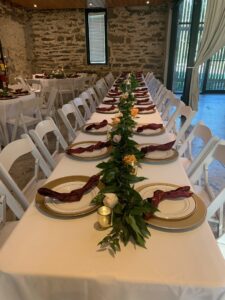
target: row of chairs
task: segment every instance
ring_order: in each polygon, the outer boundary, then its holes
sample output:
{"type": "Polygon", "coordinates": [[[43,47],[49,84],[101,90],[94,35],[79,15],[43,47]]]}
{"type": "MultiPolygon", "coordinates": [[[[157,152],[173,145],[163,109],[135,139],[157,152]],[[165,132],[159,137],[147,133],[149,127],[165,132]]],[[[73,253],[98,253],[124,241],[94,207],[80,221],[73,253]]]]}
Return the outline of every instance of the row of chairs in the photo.
{"type": "Polygon", "coordinates": [[[145,78],[148,88],[165,124],[166,129],[171,135],[171,139],[176,138],[175,146],[177,149],[181,158],[183,165],[196,193],[203,199],[207,207],[207,219],[212,222],[218,224],[218,235],[220,238],[223,233],[223,222],[225,195],[225,188],[220,186],[220,191],[218,191],[216,196],[213,190],[212,187],[215,182],[210,182],[209,177],[209,173],[210,167],[214,161],[219,162],[221,166],[225,166],[225,142],[212,134],[211,130],[207,126],[200,122],[194,126],[190,126],[195,113],[189,106],[187,106],[181,101],[158,80],[154,77],[153,73],[148,73],[145,78]],[[200,150],[196,153],[192,150],[199,145],[200,150]],[[181,126],[177,126],[178,122],[181,126]]]}
{"type": "MultiPolygon", "coordinates": [[[[0,239],[0,247],[18,222],[6,222],[6,204],[11,210],[17,219],[20,219],[34,197],[38,188],[43,185],[46,178],[48,178],[52,171],[56,166],[61,157],[60,151],[60,147],[64,150],[69,146],[57,125],[52,118],[48,116],[43,120],[39,121],[35,128],[20,137],[22,138],[9,143],[0,153],[0,211],[0,223],[5,228],[1,230],[0,239]],[[27,154],[31,154],[34,160],[34,173],[32,177],[23,189],[20,189],[18,185],[9,173],[15,161],[22,156],[27,154]],[[52,153],[48,148],[48,134],[52,133],[54,136],[56,141],[54,150],[52,153]],[[39,170],[42,170],[42,178],[40,178],[39,170]]],[[[84,124],[101,101],[103,95],[99,93],[100,97],[96,92],[99,89],[89,88],[69,103],[62,106],[58,111],[58,113],[68,131],[69,141],[73,141],[77,134],[77,130],[84,124]],[[73,128],[69,119],[69,117],[72,113],[75,117],[74,120],[77,125],[73,128]],[[80,105],[83,108],[80,110],[80,105]]],[[[111,74],[111,80],[106,80],[104,84],[108,90],[114,79],[111,74]]],[[[99,83],[103,82],[101,79],[99,83]]]]}

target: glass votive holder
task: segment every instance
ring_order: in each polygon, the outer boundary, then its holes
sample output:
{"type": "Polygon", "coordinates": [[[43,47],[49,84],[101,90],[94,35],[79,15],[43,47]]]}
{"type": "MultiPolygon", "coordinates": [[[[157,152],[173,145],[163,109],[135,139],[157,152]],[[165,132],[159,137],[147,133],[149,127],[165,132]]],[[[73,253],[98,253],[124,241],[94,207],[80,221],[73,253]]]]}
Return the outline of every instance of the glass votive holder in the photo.
{"type": "Polygon", "coordinates": [[[99,225],[103,228],[107,228],[111,226],[111,221],[112,209],[106,206],[101,206],[98,210],[97,212],[98,216],[98,221],[99,225]]]}

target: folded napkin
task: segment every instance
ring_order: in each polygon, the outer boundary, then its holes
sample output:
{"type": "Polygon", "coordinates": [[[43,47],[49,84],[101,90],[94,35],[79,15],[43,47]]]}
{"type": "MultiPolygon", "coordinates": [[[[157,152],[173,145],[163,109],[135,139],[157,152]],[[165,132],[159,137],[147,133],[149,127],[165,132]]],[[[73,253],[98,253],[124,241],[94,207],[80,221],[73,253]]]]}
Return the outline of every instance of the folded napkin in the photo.
{"type": "MultiPolygon", "coordinates": [[[[174,190],[172,190],[165,192],[161,190],[156,190],[151,198],[148,198],[148,200],[153,206],[157,208],[160,202],[166,199],[170,199],[185,198],[191,197],[193,193],[190,190],[190,186],[182,186],[184,187],[180,187],[174,190]]],[[[148,213],[150,214],[145,214],[145,219],[149,219],[152,215],[152,213],[148,213]]]]}
{"type": "Polygon", "coordinates": [[[138,92],[148,92],[148,88],[146,87],[142,87],[144,88],[136,88],[135,91],[138,92]]]}
{"type": "Polygon", "coordinates": [[[155,145],[144,146],[146,147],[141,148],[141,152],[145,154],[149,152],[158,151],[156,150],[161,151],[166,151],[171,149],[175,142],[176,141],[173,141],[165,144],[155,145]]]}
{"type": "Polygon", "coordinates": [[[85,130],[88,131],[92,129],[99,129],[104,127],[107,126],[108,122],[107,120],[103,120],[102,122],[96,123],[91,124],[86,127],[85,130]]]}
{"type": "Polygon", "coordinates": [[[155,105],[149,105],[151,106],[143,107],[135,107],[138,108],[139,112],[145,111],[152,110],[155,108],[155,105]]]}
{"type": "Polygon", "coordinates": [[[136,133],[137,132],[142,132],[147,129],[158,130],[156,129],[163,128],[163,124],[159,124],[151,123],[150,124],[144,125],[137,127],[136,133]]]}
{"type": "Polygon", "coordinates": [[[96,108],[96,111],[99,112],[104,112],[111,111],[115,110],[116,106],[114,105],[113,105],[109,107],[100,107],[96,108]]]}
{"type": "MultiPolygon", "coordinates": [[[[140,104],[144,104],[148,102],[149,102],[150,99],[148,98],[144,98],[146,99],[137,100],[137,104],[142,105],[140,104]]],[[[149,103],[148,104],[152,103],[152,101],[149,103]]]]}
{"type": "Polygon", "coordinates": [[[38,189],[38,193],[43,196],[51,197],[63,202],[73,202],[80,201],[84,193],[93,188],[96,187],[99,182],[100,176],[101,175],[95,175],[91,177],[90,177],[87,183],[81,188],[74,190],[73,190],[69,193],[60,193],[47,188],[40,188],[38,189]]]}
{"type": "Polygon", "coordinates": [[[138,97],[144,97],[148,96],[148,92],[147,91],[145,92],[135,92],[135,96],[138,97]]]}
{"type": "Polygon", "coordinates": [[[110,97],[119,96],[123,93],[121,92],[108,92],[108,96],[110,97]]]}
{"type": "Polygon", "coordinates": [[[104,142],[103,142],[100,141],[95,144],[85,147],[71,148],[67,149],[66,152],[68,154],[80,154],[86,152],[92,152],[96,150],[99,150],[105,147],[109,147],[111,145],[110,141],[104,142]]]}
{"type": "Polygon", "coordinates": [[[106,104],[112,104],[118,101],[116,100],[118,99],[113,98],[112,99],[104,100],[103,103],[106,104]]]}

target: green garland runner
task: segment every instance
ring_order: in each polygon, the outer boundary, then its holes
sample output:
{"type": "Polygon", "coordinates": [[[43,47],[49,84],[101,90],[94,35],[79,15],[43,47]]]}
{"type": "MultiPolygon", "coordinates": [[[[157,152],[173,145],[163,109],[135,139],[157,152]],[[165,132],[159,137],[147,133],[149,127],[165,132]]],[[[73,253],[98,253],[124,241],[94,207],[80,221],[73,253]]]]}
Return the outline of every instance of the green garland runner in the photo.
{"type": "Polygon", "coordinates": [[[105,248],[111,249],[114,253],[120,250],[120,241],[125,245],[131,240],[140,246],[145,247],[145,239],[149,237],[150,233],[146,225],[144,218],[145,214],[152,214],[157,210],[148,200],[143,200],[139,193],[133,187],[134,184],[145,179],[144,177],[139,177],[135,175],[135,167],[143,156],[142,152],[138,150],[136,141],[132,140],[133,130],[136,124],[131,114],[135,100],[134,91],[138,85],[135,75],[131,74],[128,79],[121,84],[120,88],[123,93],[120,98],[120,102],[118,106],[121,115],[115,121],[117,123],[110,134],[110,139],[112,146],[111,159],[96,166],[101,169],[101,180],[105,186],[91,202],[102,205],[106,193],[114,193],[118,199],[118,203],[113,207],[112,222],[112,230],[99,244],[101,248],[105,248]]]}

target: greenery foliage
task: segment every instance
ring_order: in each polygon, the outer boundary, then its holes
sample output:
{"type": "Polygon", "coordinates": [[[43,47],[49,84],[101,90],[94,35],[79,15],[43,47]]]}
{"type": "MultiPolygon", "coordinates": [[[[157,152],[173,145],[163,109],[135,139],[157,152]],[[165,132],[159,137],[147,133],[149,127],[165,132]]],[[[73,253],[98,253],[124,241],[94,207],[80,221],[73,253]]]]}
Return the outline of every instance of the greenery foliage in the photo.
{"type": "Polygon", "coordinates": [[[134,189],[134,184],[145,179],[146,178],[136,176],[134,170],[134,165],[143,157],[143,153],[138,150],[136,142],[132,140],[133,130],[136,124],[131,114],[132,109],[135,101],[134,91],[138,85],[135,75],[131,73],[130,77],[121,84],[120,88],[123,93],[120,98],[120,102],[118,106],[120,112],[119,121],[111,132],[110,137],[112,148],[111,157],[109,161],[98,164],[97,167],[101,169],[101,180],[105,186],[92,201],[94,204],[103,204],[104,194],[107,193],[115,193],[118,198],[118,202],[113,209],[112,222],[112,229],[110,232],[99,244],[101,248],[108,248],[115,252],[120,250],[120,241],[125,245],[131,240],[140,246],[145,247],[145,239],[149,237],[150,234],[144,219],[144,215],[154,213],[157,209],[151,205],[150,201],[143,200],[139,193],[134,189]],[[135,163],[125,163],[124,157],[128,156],[135,156],[135,163]]]}

